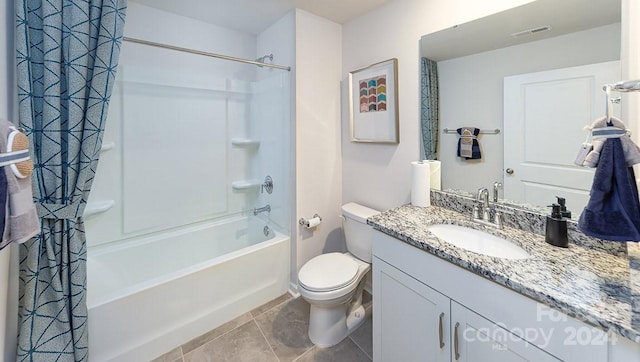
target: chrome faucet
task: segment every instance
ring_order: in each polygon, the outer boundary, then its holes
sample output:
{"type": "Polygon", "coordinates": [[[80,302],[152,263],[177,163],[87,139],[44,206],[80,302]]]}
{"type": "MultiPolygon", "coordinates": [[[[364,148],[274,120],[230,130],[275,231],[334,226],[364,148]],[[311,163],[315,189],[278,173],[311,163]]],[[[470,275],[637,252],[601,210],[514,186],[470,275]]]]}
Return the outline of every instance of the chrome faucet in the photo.
{"type": "Polygon", "coordinates": [[[476,199],[480,207],[481,208],[482,220],[487,221],[489,221],[490,217],[489,190],[485,187],[483,187],[479,189],[478,190],[476,199]]]}
{"type": "Polygon", "coordinates": [[[477,196],[477,200],[480,204],[481,201],[483,207],[487,208],[490,206],[489,203],[489,192],[487,188],[485,187],[481,187],[483,188],[478,189],[477,196]]]}
{"type": "MultiPolygon", "coordinates": [[[[503,228],[503,217],[501,212],[496,210],[489,202],[489,190],[485,187],[478,189],[476,198],[477,204],[474,206],[472,219],[477,222],[488,225],[495,226],[501,229],[503,228]]],[[[496,188],[494,183],[494,190],[496,188]]]]}
{"type": "Polygon", "coordinates": [[[256,215],[263,212],[270,212],[271,210],[271,208],[269,204],[266,205],[266,206],[258,208],[254,208],[253,213],[255,215],[256,215]]]}
{"type": "Polygon", "coordinates": [[[495,181],[493,185],[493,202],[497,202],[498,200],[498,190],[502,188],[503,188],[503,184],[501,182],[497,181],[495,181]]]}

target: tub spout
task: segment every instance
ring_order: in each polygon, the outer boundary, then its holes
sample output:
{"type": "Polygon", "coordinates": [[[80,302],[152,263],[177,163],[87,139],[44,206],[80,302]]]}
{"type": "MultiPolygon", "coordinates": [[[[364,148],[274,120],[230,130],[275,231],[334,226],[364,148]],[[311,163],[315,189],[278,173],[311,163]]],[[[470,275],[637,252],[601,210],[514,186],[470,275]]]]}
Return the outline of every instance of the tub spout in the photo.
{"type": "Polygon", "coordinates": [[[256,215],[263,212],[270,212],[271,210],[271,208],[269,204],[266,205],[266,206],[258,208],[254,208],[253,212],[255,216],[256,215]]]}

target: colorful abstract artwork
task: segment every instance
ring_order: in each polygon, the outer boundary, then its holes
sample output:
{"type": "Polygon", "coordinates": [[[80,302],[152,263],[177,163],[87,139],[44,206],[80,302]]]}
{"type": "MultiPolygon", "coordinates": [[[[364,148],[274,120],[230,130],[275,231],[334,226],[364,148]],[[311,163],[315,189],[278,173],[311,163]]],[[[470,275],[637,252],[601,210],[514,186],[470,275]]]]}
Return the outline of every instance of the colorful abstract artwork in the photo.
{"type": "Polygon", "coordinates": [[[398,67],[396,57],[360,69],[349,72],[349,113],[351,133],[351,141],[356,142],[379,143],[388,143],[395,144],[399,143],[398,83],[398,67]]]}
{"type": "Polygon", "coordinates": [[[360,113],[368,112],[385,111],[387,110],[387,82],[386,75],[381,75],[372,78],[364,79],[359,81],[359,93],[360,97],[359,104],[360,113]]]}

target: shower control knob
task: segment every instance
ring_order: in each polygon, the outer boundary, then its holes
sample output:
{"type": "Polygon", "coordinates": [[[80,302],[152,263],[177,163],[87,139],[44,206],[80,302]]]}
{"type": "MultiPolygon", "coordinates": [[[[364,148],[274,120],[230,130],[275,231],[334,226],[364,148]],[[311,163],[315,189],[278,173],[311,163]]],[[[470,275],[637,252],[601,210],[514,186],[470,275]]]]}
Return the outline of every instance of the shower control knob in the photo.
{"type": "Polygon", "coordinates": [[[511,168],[507,168],[505,171],[507,174],[512,175],[514,172],[515,171],[511,168]]]}
{"type": "Polygon", "coordinates": [[[274,186],[272,178],[268,175],[265,178],[264,182],[261,186],[261,192],[262,194],[265,190],[268,194],[271,194],[273,192],[273,188],[274,186]]]}

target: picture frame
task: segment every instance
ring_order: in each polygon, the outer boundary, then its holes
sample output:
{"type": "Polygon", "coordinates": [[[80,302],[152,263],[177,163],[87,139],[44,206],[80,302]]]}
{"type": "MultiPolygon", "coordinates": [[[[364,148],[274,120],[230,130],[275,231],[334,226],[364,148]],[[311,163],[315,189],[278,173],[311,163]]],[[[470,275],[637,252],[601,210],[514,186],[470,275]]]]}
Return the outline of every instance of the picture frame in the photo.
{"type": "Polygon", "coordinates": [[[397,75],[397,58],[392,58],[349,73],[349,100],[351,141],[354,142],[399,144],[399,121],[397,75]]]}

